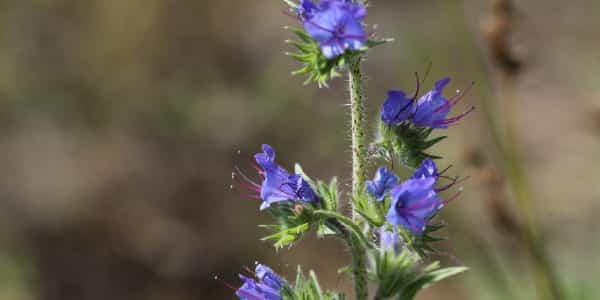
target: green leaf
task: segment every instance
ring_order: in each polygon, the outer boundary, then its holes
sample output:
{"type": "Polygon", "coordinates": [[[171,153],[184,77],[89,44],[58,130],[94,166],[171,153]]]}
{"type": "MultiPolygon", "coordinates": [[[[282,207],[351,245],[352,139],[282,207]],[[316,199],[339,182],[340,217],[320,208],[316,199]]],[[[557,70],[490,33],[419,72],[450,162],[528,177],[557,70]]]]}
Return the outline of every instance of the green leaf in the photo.
{"type": "Polygon", "coordinates": [[[435,283],[447,278],[464,272],[469,269],[465,267],[451,267],[426,273],[419,278],[408,286],[400,295],[398,299],[401,300],[409,300],[413,299],[419,291],[424,289],[435,283]]]}
{"type": "Polygon", "coordinates": [[[356,237],[363,247],[368,248],[372,248],[369,241],[364,235],[361,230],[359,226],[355,223],[351,219],[336,212],[323,210],[318,210],[314,211],[314,215],[320,215],[328,217],[337,219],[339,221],[356,237]]]}

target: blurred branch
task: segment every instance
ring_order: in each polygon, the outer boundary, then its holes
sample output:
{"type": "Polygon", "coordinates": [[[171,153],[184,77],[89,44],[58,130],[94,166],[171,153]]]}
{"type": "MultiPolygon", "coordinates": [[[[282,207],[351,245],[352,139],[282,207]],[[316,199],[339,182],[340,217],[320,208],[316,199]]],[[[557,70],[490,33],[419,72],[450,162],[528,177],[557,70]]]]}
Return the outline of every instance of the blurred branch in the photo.
{"type": "MultiPolygon", "coordinates": [[[[525,164],[523,160],[519,143],[518,128],[519,128],[518,101],[515,90],[516,83],[520,74],[523,69],[524,61],[516,57],[511,48],[510,37],[514,30],[515,16],[516,10],[511,0],[495,0],[492,7],[491,14],[484,20],[481,29],[486,39],[493,63],[499,69],[498,76],[500,80],[499,91],[506,107],[505,116],[505,139],[497,135],[494,140],[503,163],[504,171],[511,183],[517,204],[517,208],[521,216],[527,249],[533,259],[534,271],[539,300],[549,299],[558,300],[563,298],[559,282],[552,264],[547,255],[543,236],[540,232],[533,201],[533,196],[528,184],[525,164]]],[[[496,119],[491,117],[497,114],[493,109],[492,105],[486,104],[486,120],[493,131],[498,131],[499,127],[496,119]]]]}

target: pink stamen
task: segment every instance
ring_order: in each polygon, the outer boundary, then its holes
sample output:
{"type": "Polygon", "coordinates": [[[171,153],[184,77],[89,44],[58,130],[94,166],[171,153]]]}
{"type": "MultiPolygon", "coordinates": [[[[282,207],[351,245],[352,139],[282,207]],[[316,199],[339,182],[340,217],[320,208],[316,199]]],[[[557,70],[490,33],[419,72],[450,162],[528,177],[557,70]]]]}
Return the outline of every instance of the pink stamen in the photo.
{"type": "Polygon", "coordinates": [[[475,82],[472,82],[471,85],[466,88],[463,92],[456,96],[453,97],[448,101],[452,102],[452,105],[455,105],[465,97],[472,89],[475,84],[475,82]]]}
{"type": "Polygon", "coordinates": [[[462,193],[463,192],[457,192],[457,193],[453,195],[453,196],[448,199],[444,201],[443,200],[444,205],[446,205],[456,200],[462,193]]]}
{"type": "Polygon", "coordinates": [[[449,125],[458,121],[470,113],[475,109],[474,105],[473,107],[457,116],[440,121],[434,123],[437,125],[449,125]]]}
{"type": "Polygon", "coordinates": [[[253,185],[244,181],[243,181],[237,177],[235,177],[236,182],[245,188],[251,191],[258,192],[260,192],[261,188],[258,186],[253,185]]]}
{"type": "Polygon", "coordinates": [[[245,265],[243,269],[251,275],[254,276],[256,276],[256,273],[247,266],[246,267],[245,265]]]}
{"type": "Polygon", "coordinates": [[[239,289],[240,288],[236,287],[229,283],[221,280],[216,279],[220,282],[226,287],[234,291],[238,291],[239,289]]]}
{"type": "Polygon", "coordinates": [[[262,197],[260,195],[244,194],[240,192],[240,195],[247,198],[255,200],[262,200],[262,197]]]}
{"type": "Polygon", "coordinates": [[[236,174],[240,175],[245,180],[254,185],[258,187],[260,187],[260,185],[258,184],[243,172],[242,172],[240,168],[236,165],[234,168],[234,169],[236,172],[236,174]]]}
{"type": "Polygon", "coordinates": [[[442,192],[448,189],[457,184],[463,183],[471,177],[467,177],[461,178],[457,176],[458,177],[453,178],[445,176],[440,176],[440,178],[443,178],[451,181],[452,182],[448,184],[439,188],[435,189],[436,192],[442,192]]]}
{"type": "Polygon", "coordinates": [[[299,15],[298,14],[294,14],[287,10],[282,10],[282,13],[287,16],[292,18],[298,21],[301,21],[301,19],[299,15]]]}
{"type": "Polygon", "coordinates": [[[440,175],[442,175],[446,172],[451,168],[454,166],[452,165],[447,166],[444,170],[443,170],[440,172],[438,172],[438,177],[444,177],[440,175]]]}
{"type": "Polygon", "coordinates": [[[262,299],[252,294],[240,289],[241,288],[236,287],[229,283],[225,281],[217,279],[217,281],[221,282],[224,286],[236,292],[236,293],[238,292],[250,298],[257,300],[262,300],[262,299]]]}

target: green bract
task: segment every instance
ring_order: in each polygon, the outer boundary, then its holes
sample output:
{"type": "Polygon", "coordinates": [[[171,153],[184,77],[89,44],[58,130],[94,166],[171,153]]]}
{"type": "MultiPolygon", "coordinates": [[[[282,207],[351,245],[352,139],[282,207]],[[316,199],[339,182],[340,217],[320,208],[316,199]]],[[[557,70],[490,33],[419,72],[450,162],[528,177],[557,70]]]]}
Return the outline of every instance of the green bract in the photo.
{"type": "Polygon", "coordinates": [[[304,84],[317,83],[319,87],[325,87],[330,79],[341,76],[339,72],[353,58],[364,53],[371,48],[392,41],[392,39],[371,39],[367,40],[366,47],[358,51],[347,51],[342,55],[330,59],[324,56],[317,42],[304,31],[287,25],[286,29],[295,34],[299,40],[288,40],[285,42],[297,48],[295,52],[286,52],[286,54],[302,64],[302,68],[292,72],[293,75],[306,75],[307,78],[304,84]]]}
{"type": "Polygon", "coordinates": [[[373,156],[389,161],[393,161],[397,159],[403,164],[411,168],[417,168],[425,158],[440,159],[440,156],[430,154],[425,151],[448,137],[444,136],[429,138],[434,129],[427,127],[419,127],[407,122],[396,125],[390,125],[380,122],[379,129],[379,138],[373,145],[373,156]]]}

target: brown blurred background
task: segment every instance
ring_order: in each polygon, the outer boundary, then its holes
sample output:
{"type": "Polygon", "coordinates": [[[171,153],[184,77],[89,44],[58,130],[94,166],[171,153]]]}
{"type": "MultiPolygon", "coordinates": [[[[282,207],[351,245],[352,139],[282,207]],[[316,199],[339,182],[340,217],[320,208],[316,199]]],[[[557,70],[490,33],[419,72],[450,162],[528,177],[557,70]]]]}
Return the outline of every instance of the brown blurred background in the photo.
{"type": "MultiPolygon", "coordinates": [[[[284,16],[282,1],[198,0],[1,0],[0,5],[0,267],[0,300],[234,299],[233,293],[213,277],[238,285],[236,274],[257,260],[268,264],[281,273],[291,277],[298,263],[316,270],[325,288],[349,291],[350,280],[335,271],[349,261],[347,250],[336,241],[307,238],[291,250],[274,251],[269,244],[257,240],[266,233],[255,226],[270,221],[258,211],[258,203],[241,197],[229,189],[233,164],[244,165],[264,142],[278,149],[278,161],[289,169],[298,161],[312,177],[326,179],[338,175],[345,190],[350,178],[345,79],[334,80],[328,90],[302,85],[303,79],[288,74],[299,66],[282,54],[287,49],[282,40],[292,37],[281,28],[296,21],[284,16]]],[[[593,0],[526,0],[517,2],[516,30],[509,40],[516,56],[525,61],[514,90],[520,124],[517,130],[547,248],[570,299],[600,299],[600,289],[591,283],[600,276],[600,223],[595,215],[599,210],[600,150],[600,2],[593,0]]],[[[441,214],[450,225],[443,233],[450,239],[441,246],[473,270],[424,292],[419,299],[533,299],[533,286],[510,189],[501,173],[489,126],[480,109],[446,133],[452,137],[434,151],[445,154],[444,164],[455,164],[452,172],[471,175],[462,198],[441,214]]],[[[490,12],[492,1],[459,0],[373,0],[367,21],[376,25],[379,36],[396,38],[396,42],[371,51],[365,66],[368,77],[369,117],[373,121],[388,88],[413,89],[415,71],[423,72],[431,61],[433,68],[426,85],[445,75],[454,79],[451,89],[463,89],[473,80],[478,83],[462,108],[491,102],[500,121],[514,112],[504,106],[497,74],[479,25],[490,12]]],[[[458,259],[441,257],[445,264],[456,264],[458,259]]]]}

